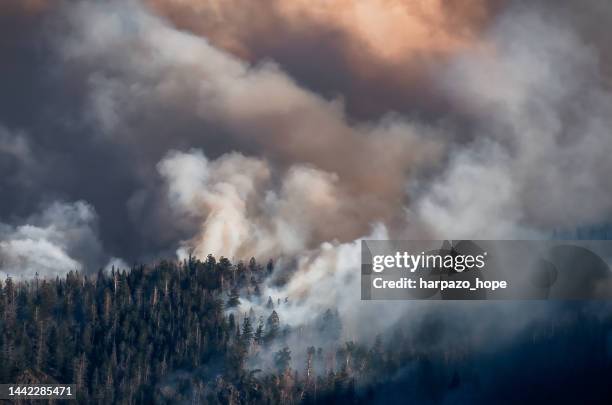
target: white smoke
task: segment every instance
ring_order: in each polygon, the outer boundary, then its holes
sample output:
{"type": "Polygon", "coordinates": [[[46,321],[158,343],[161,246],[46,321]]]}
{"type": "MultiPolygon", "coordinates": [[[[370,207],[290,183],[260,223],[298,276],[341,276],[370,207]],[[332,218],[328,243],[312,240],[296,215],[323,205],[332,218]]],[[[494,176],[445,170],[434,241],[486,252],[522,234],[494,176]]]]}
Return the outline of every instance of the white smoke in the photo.
{"type": "Polygon", "coordinates": [[[113,270],[118,271],[126,270],[126,271],[130,269],[130,266],[123,259],[115,257],[111,257],[106,266],[104,266],[103,270],[107,273],[109,273],[113,271],[113,270]]]}
{"type": "Polygon", "coordinates": [[[197,255],[204,256],[210,253],[217,255],[234,256],[242,249],[247,249],[251,245],[258,243],[255,233],[258,229],[256,224],[251,223],[249,219],[249,201],[259,190],[260,184],[269,179],[269,170],[263,162],[237,154],[228,155],[210,163],[199,150],[188,153],[171,152],[158,166],[161,174],[167,181],[171,205],[181,212],[201,222],[202,233],[196,237],[192,245],[197,255]]]}
{"type": "Polygon", "coordinates": [[[426,187],[426,192],[416,204],[416,214],[442,237],[455,238],[514,238],[544,236],[553,229],[567,229],[607,222],[612,214],[612,160],[608,159],[612,151],[612,92],[599,70],[599,61],[594,49],[580,40],[577,34],[551,17],[532,9],[522,9],[503,16],[489,34],[490,47],[460,56],[442,78],[448,89],[478,121],[480,126],[473,142],[453,153],[450,163],[441,176],[426,187]]]}
{"type": "Polygon", "coordinates": [[[80,201],[73,203],[52,203],[39,213],[26,218],[21,225],[13,226],[0,222],[0,273],[2,277],[10,276],[20,278],[32,278],[37,274],[41,277],[52,277],[64,275],[70,271],[83,270],[93,260],[99,260],[102,256],[102,249],[96,234],[96,214],[92,207],[85,202],[80,201]]]}
{"type": "Polygon", "coordinates": [[[30,186],[32,173],[35,169],[33,151],[26,133],[22,131],[11,131],[0,124],[0,156],[1,162],[5,162],[11,165],[11,160],[17,166],[18,170],[11,180],[12,182],[30,186]]]}
{"type": "Polygon", "coordinates": [[[265,161],[235,153],[222,156],[211,162],[197,149],[187,153],[171,152],[158,165],[159,172],[167,183],[168,197],[176,215],[182,215],[199,222],[201,231],[181,247],[179,257],[191,251],[200,257],[212,254],[241,259],[252,257],[270,257],[294,255],[304,250],[321,236],[316,234],[319,224],[339,222],[339,218],[347,219],[344,204],[346,198],[337,186],[338,176],[309,166],[294,165],[276,179],[272,178],[270,165],[265,161]]]}

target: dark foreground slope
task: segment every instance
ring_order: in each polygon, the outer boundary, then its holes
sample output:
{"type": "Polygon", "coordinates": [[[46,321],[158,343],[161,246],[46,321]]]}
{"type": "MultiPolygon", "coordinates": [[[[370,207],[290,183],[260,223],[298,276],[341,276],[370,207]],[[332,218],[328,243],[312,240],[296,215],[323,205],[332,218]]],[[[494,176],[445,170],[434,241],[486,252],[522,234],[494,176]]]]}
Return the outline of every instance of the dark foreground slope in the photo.
{"type": "Polygon", "coordinates": [[[75,383],[81,403],[201,403],[209,404],[388,403],[449,403],[608,402],[612,396],[609,382],[612,375],[612,321],[607,311],[592,311],[591,304],[568,304],[556,307],[551,319],[534,325],[502,345],[471,347],[460,338],[450,339],[447,321],[434,315],[418,323],[400,325],[371,344],[340,341],[341,324],[333,309],[317,315],[312,331],[334,338],[334,344],[319,348],[320,339],[302,339],[302,346],[284,347],[291,336],[304,331],[290,329],[281,318],[283,301],[261,296],[260,286],[273,271],[272,262],[263,267],[253,260],[247,265],[209,257],[206,261],[190,260],[179,264],[167,262],[89,277],[74,272],[61,279],[20,282],[5,279],[0,286],[0,383],[75,383]],[[237,307],[246,296],[252,302],[262,302],[266,313],[240,312],[237,307]],[[255,361],[259,358],[271,358],[271,362],[255,361]]]}

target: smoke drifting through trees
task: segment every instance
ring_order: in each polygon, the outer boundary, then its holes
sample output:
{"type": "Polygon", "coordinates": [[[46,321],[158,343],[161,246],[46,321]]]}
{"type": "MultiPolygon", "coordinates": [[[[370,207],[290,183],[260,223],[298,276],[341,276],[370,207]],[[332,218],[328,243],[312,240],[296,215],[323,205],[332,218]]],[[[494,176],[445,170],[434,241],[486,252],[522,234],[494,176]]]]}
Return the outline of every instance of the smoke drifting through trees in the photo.
{"type": "MultiPolygon", "coordinates": [[[[396,325],[391,332],[367,342],[341,339],[343,324],[334,309],[319,314],[309,326],[291,327],[291,317],[277,315],[289,302],[262,294],[261,283],[273,274],[273,264],[263,265],[253,259],[247,264],[209,256],[204,262],[191,258],[181,263],[162,262],[152,267],[137,266],[128,271],[113,269],[90,277],[74,271],[54,280],[34,279],[17,283],[9,277],[0,284],[0,381],[35,384],[72,382],[76,385],[75,396],[82,403],[238,403],[242,404],[289,403],[379,403],[409,397],[418,404],[463,401],[489,403],[501,394],[513,402],[549,398],[578,398],[593,403],[609,393],[610,360],[601,356],[608,344],[607,336],[612,319],[608,315],[593,317],[587,305],[551,308],[540,303],[529,303],[529,311],[545,310],[546,321],[529,322],[526,332],[510,336],[508,328],[497,328],[494,346],[486,330],[475,328],[462,308],[430,308],[427,318],[410,318],[410,323],[396,325]],[[266,306],[262,316],[236,308],[245,299],[266,306]],[[539,387],[534,390],[516,390],[515,382],[505,382],[507,373],[520,374],[524,385],[539,387]],[[567,351],[579,351],[582,362],[567,362],[567,351]],[[490,349],[500,346],[508,356],[490,356],[490,349]],[[558,384],[569,378],[573,384],[558,384]],[[576,390],[576,384],[586,391],[576,390]]],[[[472,307],[472,315],[483,315],[483,308],[472,307]]]]}

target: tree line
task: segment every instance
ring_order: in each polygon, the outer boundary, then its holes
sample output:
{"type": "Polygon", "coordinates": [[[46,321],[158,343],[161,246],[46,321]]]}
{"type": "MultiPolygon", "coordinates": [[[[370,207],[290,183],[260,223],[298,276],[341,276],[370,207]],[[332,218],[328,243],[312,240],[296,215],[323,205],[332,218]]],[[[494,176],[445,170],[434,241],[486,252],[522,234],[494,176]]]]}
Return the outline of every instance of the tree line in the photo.
{"type": "MultiPolygon", "coordinates": [[[[78,399],[83,403],[174,403],[182,401],[193,403],[226,404],[256,403],[269,404],[339,402],[356,402],[355,379],[365,375],[379,360],[380,342],[369,350],[351,342],[339,343],[337,349],[330,353],[304,342],[303,364],[295,366],[290,348],[283,345],[284,339],[294,331],[282,322],[275,308],[284,302],[279,298],[262,297],[260,286],[274,270],[273,262],[262,265],[254,260],[233,264],[226,258],[209,256],[202,261],[192,257],[181,262],[163,261],[153,266],[136,266],[128,270],[114,269],[89,275],[74,271],[53,280],[39,278],[17,282],[9,278],[0,283],[0,383],[72,383],[77,385],[78,399]],[[274,348],[272,368],[261,370],[249,368],[248,360],[274,348]],[[257,316],[251,311],[243,314],[236,310],[245,298],[261,301],[267,313],[257,316]]],[[[332,309],[320,316],[322,327],[340,329],[339,319],[332,309]]]]}

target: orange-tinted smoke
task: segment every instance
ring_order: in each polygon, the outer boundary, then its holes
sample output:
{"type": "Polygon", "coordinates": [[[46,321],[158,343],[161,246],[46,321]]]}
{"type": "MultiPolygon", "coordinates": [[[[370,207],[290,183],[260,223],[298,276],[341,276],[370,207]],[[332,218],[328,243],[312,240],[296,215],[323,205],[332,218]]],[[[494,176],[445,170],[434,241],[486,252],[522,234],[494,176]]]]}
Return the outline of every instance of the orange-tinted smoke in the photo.
{"type": "Polygon", "coordinates": [[[43,11],[52,4],[52,0],[2,0],[0,3],[0,15],[6,14],[5,15],[17,13],[35,13],[43,11]]]}
{"type": "Polygon", "coordinates": [[[478,33],[490,18],[500,0],[182,0],[147,0],[156,10],[181,28],[187,29],[207,37],[219,46],[245,57],[249,57],[249,43],[256,41],[281,41],[288,32],[294,33],[300,31],[311,36],[314,30],[333,32],[346,37],[347,55],[360,59],[363,54],[396,64],[412,56],[427,57],[447,54],[471,45],[478,41],[478,33]]]}

